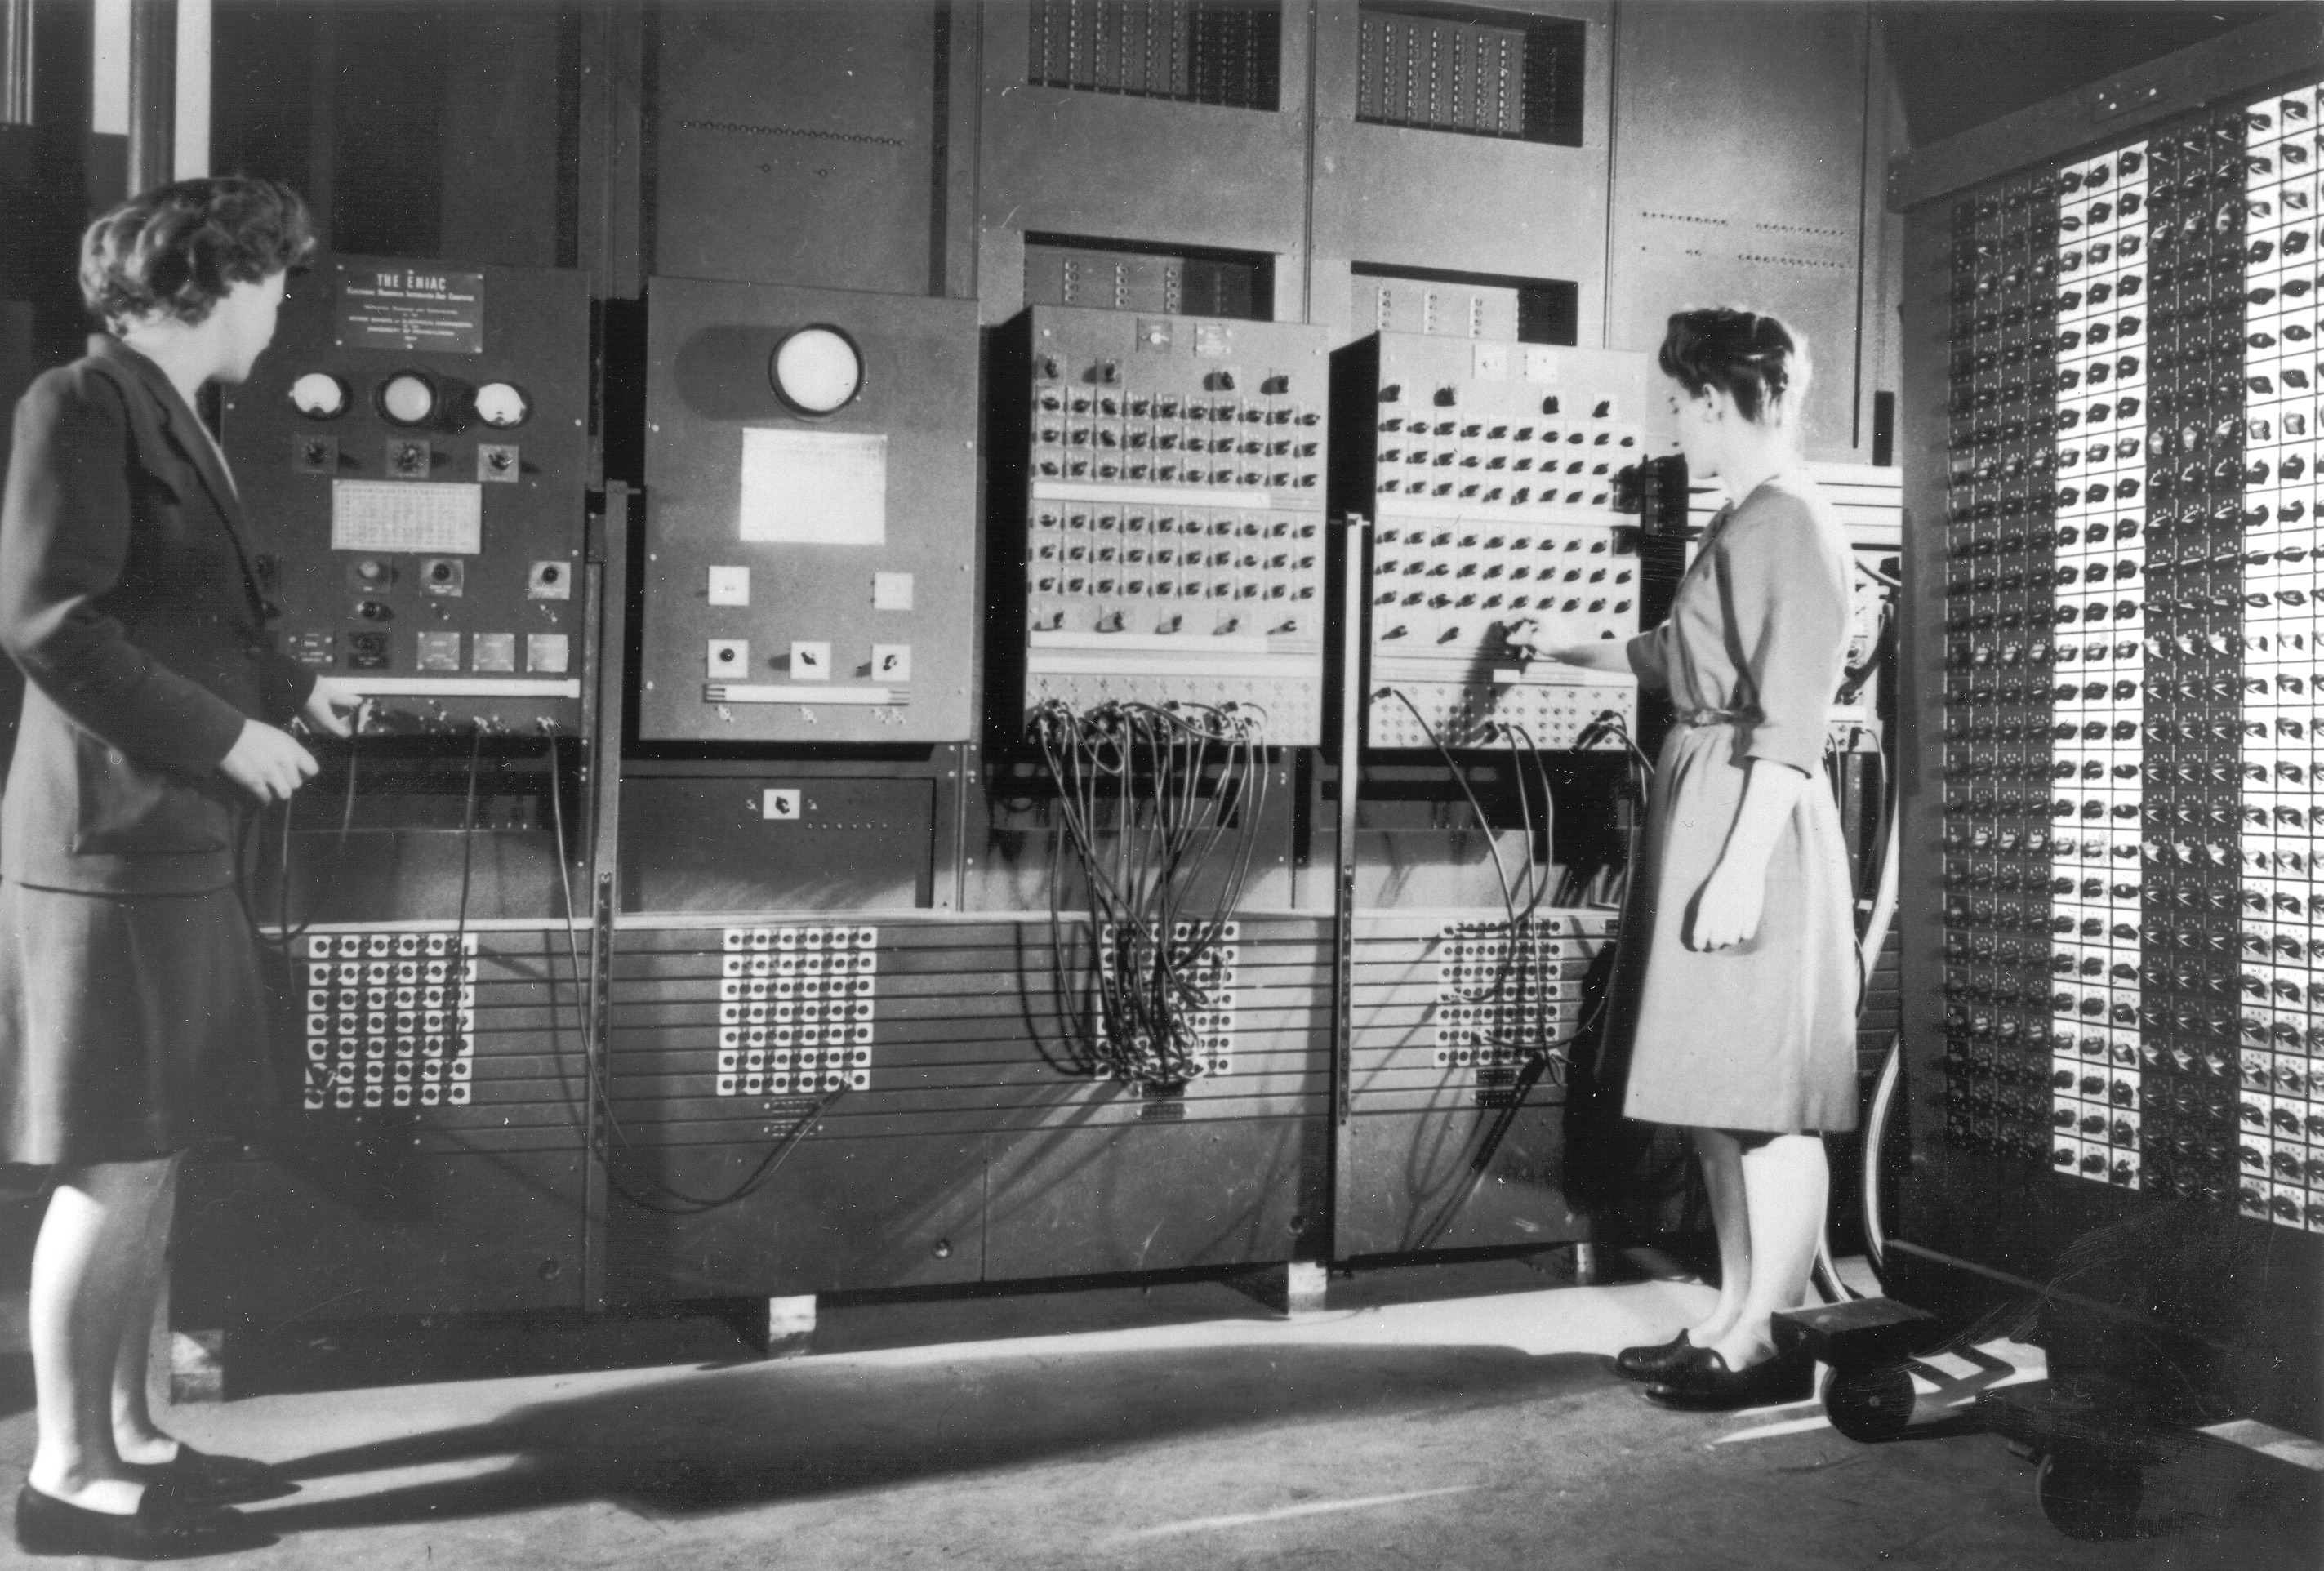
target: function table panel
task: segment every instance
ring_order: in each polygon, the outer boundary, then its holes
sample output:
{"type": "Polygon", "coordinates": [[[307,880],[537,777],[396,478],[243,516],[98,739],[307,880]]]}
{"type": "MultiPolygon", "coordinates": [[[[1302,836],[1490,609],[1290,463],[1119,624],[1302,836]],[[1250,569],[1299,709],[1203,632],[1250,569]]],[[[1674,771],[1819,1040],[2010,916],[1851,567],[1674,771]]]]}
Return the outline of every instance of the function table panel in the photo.
{"type": "Polygon", "coordinates": [[[1349,455],[1355,483],[1348,505],[1376,518],[1370,593],[1371,682],[1368,744],[1379,748],[1493,744],[1512,726],[1543,748],[1575,747],[1602,714],[1635,723],[1635,685],[1629,679],[1518,659],[1505,637],[1510,626],[1531,620],[1543,647],[1629,637],[1638,631],[1640,581],[1635,524],[1616,512],[1616,476],[1647,456],[1647,360],[1638,355],[1384,332],[1343,357],[1342,411],[1373,427],[1368,452],[1349,455]]]}
{"type": "Polygon", "coordinates": [[[2044,1164],[2074,1179],[2211,1205],[2283,1226],[2324,1232],[2324,892],[2314,880],[2324,816],[2315,806],[2316,616],[2317,91],[2303,87],[2165,125],[2135,143],[1976,191],[1953,208],[1942,735],[1946,1134],[1956,1145],[2044,1164]]]}
{"type": "Polygon", "coordinates": [[[935,743],[970,735],[976,642],[978,327],[974,302],[659,278],[650,282],[646,549],[638,712],[641,740],[673,742],[935,743]]]}
{"type": "Polygon", "coordinates": [[[1259,707],[1268,744],[1310,746],[1321,741],[1325,427],[1329,360],[1320,328],[1039,306],[1031,310],[1024,550],[1024,711],[1056,699],[1079,709],[1109,700],[1259,707]]]}
{"type": "Polygon", "coordinates": [[[586,279],[573,272],[326,255],[289,282],[274,343],[249,382],[224,392],[223,442],[253,528],[254,570],[281,615],[274,626],[286,652],[428,728],[462,728],[478,719],[503,726],[578,726],[583,657],[582,563],[587,464],[589,303],[586,279]]]}

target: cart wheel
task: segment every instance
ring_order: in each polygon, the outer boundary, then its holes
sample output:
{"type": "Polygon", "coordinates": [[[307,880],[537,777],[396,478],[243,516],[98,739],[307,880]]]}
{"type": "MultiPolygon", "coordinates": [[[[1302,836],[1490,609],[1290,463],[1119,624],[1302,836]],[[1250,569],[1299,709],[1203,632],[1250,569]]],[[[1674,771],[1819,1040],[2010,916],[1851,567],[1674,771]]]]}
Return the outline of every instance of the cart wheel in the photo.
{"type": "Polygon", "coordinates": [[[2135,1464],[2113,1458],[2094,1448],[2070,1445],[2050,1453],[2043,1461],[2036,1480],[2037,1500],[2045,1517],[2059,1532],[2080,1539],[2107,1539],[2130,1536],[2143,1495],[2143,1473],[2135,1464]]]}
{"type": "Polygon", "coordinates": [[[1834,1368],[1826,1379],[1822,1393],[1824,1411],[1835,1430],[1857,1442],[1869,1444],[1897,1438],[1909,1428],[1916,1397],[1909,1373],[1902,1365],[1891,1364],[1845,1370],[1834,1368]]]}

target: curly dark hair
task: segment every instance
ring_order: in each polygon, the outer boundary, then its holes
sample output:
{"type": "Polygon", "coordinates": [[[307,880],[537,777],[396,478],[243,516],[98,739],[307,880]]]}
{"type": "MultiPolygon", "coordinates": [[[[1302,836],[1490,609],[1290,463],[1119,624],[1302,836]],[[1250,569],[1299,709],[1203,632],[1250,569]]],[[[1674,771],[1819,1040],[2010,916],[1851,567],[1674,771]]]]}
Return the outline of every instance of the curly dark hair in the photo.
{"type": "Polygon", "coordinates": [[[1696,395],[1714,386],[1728,393],[1743,418],[1757,422],[1794,408],[1793,396],[1805,389],[1810,369],[1805,342],[1776,318],[1732,308],[1709,308],[1673,313],[1656,360],[1661,370],[1696,395]]]}
{"type": "Polygon", "coordinates": [[[85,303],[110,326],[161,316],[198,325],[235,282],[258,281],[303,263],[318,247],[307,206],[296,191],[281,182],[241,177],[188,179],[131,198],[97,219],[84,234],[78,278],[85,303]]]}

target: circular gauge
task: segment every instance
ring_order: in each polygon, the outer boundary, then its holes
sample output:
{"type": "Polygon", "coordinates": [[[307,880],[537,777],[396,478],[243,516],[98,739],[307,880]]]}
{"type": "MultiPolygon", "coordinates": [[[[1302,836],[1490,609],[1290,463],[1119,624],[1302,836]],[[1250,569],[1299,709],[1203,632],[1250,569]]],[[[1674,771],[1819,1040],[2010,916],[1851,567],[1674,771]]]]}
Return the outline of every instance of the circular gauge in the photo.
{"type": "Polygon", "coordinates": [[[311,372],[297,377],[290,391],[290,398],[298,411],[308,418],[318,420],[334,419],[345,412],[348,402],[348,387],[337,377],[327,373],[311,372]]]}
{"type": "Polygon", "coordinates": [[[475,392],[473,402],[477,416],[486,426],[504,430],[521,426],[530,417],[530,406],[526,395],[513,385],[502,381],[483,385],[475,392]]]}
{"type": "Polygon", "coordinates": [[[438,396],[434,385],[427,377],[417,372],[402,372],[391,376],[380,388],[378,401],[381,411],[391,421],[408,426],[416,426],[427,421],[436,411],[438,396]]]}
{"type": "Polygon", "coordinates": [[[862,355],[853,341],[839,328],[816,324],[796,330],[783,339],[771,356],[770,377],[776,392],[787,404],[803,414],[827,415],[844,407],[859,395],[864,379],[862,355]]]}

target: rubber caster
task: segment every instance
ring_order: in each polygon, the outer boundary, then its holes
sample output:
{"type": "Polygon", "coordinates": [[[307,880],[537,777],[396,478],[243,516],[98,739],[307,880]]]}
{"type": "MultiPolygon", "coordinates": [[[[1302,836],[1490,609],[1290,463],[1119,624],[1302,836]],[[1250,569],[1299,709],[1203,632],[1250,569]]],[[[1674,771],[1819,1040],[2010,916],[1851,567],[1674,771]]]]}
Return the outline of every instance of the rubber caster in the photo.
{"type": "Polygon", "coordinates": [[[2076,1446],[2054,1449],[2043,1459],[2036,1480],[2037,1501],[2047,1521],[2065,1536],[2086,1540],[2120,1539],[2132,1535],[2143,1494],[2143,1472],[2135,1464],[2115,1459],[2093,1448],[2076,1446]]]}
{"type": "Polygon", "coordinates": [[[1833,1369],[1827,1377],[1821,1395],[1825,1412],[1834,1429],[1853,1441],[1868,1444],[1894,1440],[1911,1428],[1916,1398],[1910,1373],[1901,1365],[1889,1364],[1854,1369],[1833,1369]]]}

